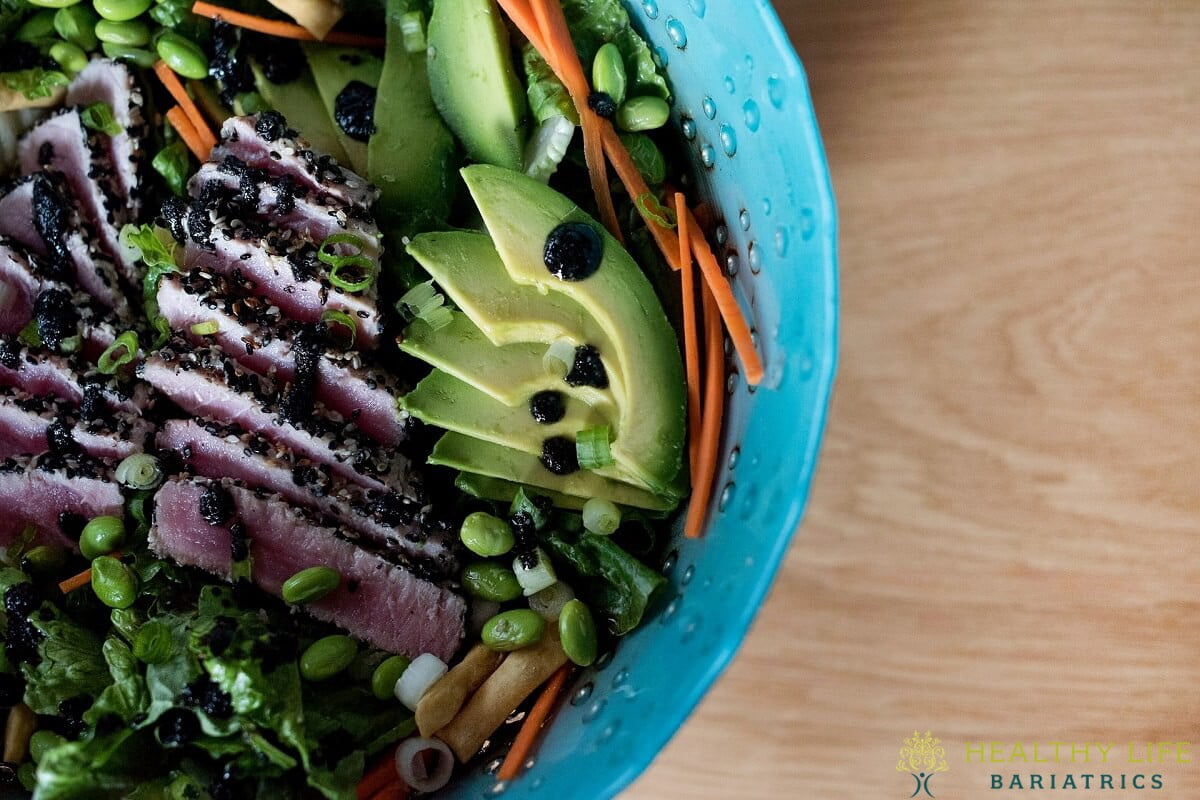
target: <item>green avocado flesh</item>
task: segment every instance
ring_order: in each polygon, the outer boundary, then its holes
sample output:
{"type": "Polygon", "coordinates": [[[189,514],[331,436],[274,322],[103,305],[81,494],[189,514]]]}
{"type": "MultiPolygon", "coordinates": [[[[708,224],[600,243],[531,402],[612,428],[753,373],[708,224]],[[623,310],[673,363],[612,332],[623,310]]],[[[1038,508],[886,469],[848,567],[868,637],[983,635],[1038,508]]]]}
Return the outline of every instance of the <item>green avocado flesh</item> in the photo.
{"type": "MultiPolygon", "coordinates": [[[[500,347],[493,345],[471,319],[461,312],[452,312],[452,323],[436,331],[418,319],[408,327],[398,345],[401,350],[459,379],[507,406],[525,406],[536,392],[552,387],[553,382],[542,365],[546,345],[533,342],[511,344],[500,347]]],[[[559,390],[592,406],[610,410],[615,403],[610,391],[585,386],[570,387],[558,380],[559,390]]]]}
{"type": "MultiPolygon", "coordinates": [[[[456,488],[474,497],[489,500],[511,503],[522,486],[511,481],[467,472],[459,472],[455,482],[456,488]]],[[[538,493],[549,498],[555,507],[572,510],[581,510],[587,499],[562,494],[545,489],[539,489],[538,493]]]]}
{"type": "Polygon", "coordinates": [[[302,132],[314,149],[327,153],[340,163],[349,164],[349,160],[342,146],[332,117],[325,111],[313,77],[307,72],[286,84],[277,84],[269,81],[258,64],[252,63],[256,87],[270,107],[280,112],[291,126],[302,132]]]}
{"type": "Polygon", "coordinates": [[[438,0],[433,9],[427,32],[427,56],[429,81],[434,101],[443,118],[462,142],[471,158],[477,161],[517,170],[522,168],[525,132],[526,100],[522,84],[515,73],[507,28],[494,0],[438,0]]]}
{"type": "Polygon", "coordinates": [[[334,114],[336,98],[350,82],[359,81],[373,87],[378,87],[383,66],[382,60],[360,49],[307,43],[302,45],[327,115],[333,123],[335,133],[348,159],[349,167],[361,175],[368,175],[368,150],[366,142],[359,141],[347,135],[337,123],[334,114]]]}
{"type": "Polygon", "coordinates": [[[673,508],[678,500],[653,494],[633,486],[606,478],[584,469],[564,476],[553,474],[544,467],[538,457],[449,431],[438,441],[429,460],[430,464],[446,466],[468,472],[537,487],[583,499],[604,498],[616,503],[644,509],[663,511],[673,508]]]}
{"type": "Polygon", "coordinates": [[[686,409],[683,367],[676,336],[651,285],[642,270],[617,241],[567,197],[525,175],[487,165],[473,165],[461,172],[512,281],[530,286],[550,297],[566,297],[583,307],[609,336],[615,352],[610,354],[620,366],[624,383],[619,427],[611,449],[617,463],[654,491],[674,494],[678,490],[685,436],[686,409]],[[603,255],[599,268],[585,280],[569,281],[558,279],[546,267],[542,256],[548,235],[563,222],[579,222],[592,226],[603,240],[603,255]]]}

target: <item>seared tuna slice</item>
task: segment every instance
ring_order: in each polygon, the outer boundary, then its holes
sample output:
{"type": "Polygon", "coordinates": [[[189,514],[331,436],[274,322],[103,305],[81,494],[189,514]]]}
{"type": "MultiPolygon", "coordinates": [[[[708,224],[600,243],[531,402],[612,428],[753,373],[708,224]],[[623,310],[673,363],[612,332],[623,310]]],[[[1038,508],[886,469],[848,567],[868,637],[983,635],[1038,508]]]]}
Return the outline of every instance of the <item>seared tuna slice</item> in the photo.
{"type": "Polygon", "coordinates": [[[107,466],[85,455],[46,453],[35,457],[20,456],[0,461],[0,510],[0,546],[8,546],[23,534],[28,526],[36,529],[33,544],[48,544],[77,548],[77,538],[82,524],[93,517],[104,515],[122,516],[124,499],[107,466]]]}
{"type": "Polygon", "coordinates": [[[383,493],[363,488],[332,473],[328,465],[315,463],[278,444],[234,426],[208,420],[172,420],[165,423],[157,438],[159,450],[175,452],[181,466],[191,473],[214,478],[231,477],[251,487],[274,491],[292,504],[304,506],[347,528],[379,549],[422,563],[431,575],[444,576],[453,574],[457,567],[457,537],[432,523],[420,497],[420,486],[410,480],[406,497],[396,492],[383,493]]]}
{"type": "Polygon", "coordinates": [[[377,260],[379,253],[379,230],[367,210],[359,206],[347,205],[332,195],[298,187],[292,175],[270,176],[264,170],[251,168],[235,156],[228,156],[220,163],[204,163],[188,183],[189,194],[196,198],[213,197],[215,189],[238,200],[246,211],[267,220],[272,227],[290,230],[317,243],[336,233],[352,233],[362,238],[366,244],[365,254],[377,260]]]}
{"type": "Polygon", "coordinates": [[[136,383],[127,388],[122,386],[115,377],[102,374],[95,370],[90,363],[76,355],[66,356],[50,353],[40,348],[29,348],[8,340],[0,340],[0,385],[18,388],[32,395],[49,395],[80,406],[83,419],[91,420],[112,412],[124,412],[134,416],[140,416],[153,405],[153,398],[144,384],[136,383]]]}
{"type": "Polygon", "coordinates": [[[135,285],[140,285],[141,270],[135,257],[125,252],[118,244],[118,228],[130,219],[127,200],[119,195],[114,186],[112,165],[98,141],[83,124],[78,108],[66,108],[41,122],[24,136],[18,146],[22,172],[31,173],[43,168],[53,169],[64,175],[86,221],[93,226],[103,251],[117,262],[124,276],[135,285]]]}
{"type": "Polygon", "coordinates": [[[10,286],[10,291],[0,304],[0,334],[10,335],[19,331],[34,317],[39,297],[46,291],[64,292],[71,297],[71,304],[79,323],[76,331],[92,346],[88,349],[103,351],[117,335],[116,328],[127,329],[130,323],[119,318],[109,310],[97,308],[92,296],[45,277],[42,262],[30,254],[24,252],[11,240],[0,237],[0,281],[10,286]]]}
{"type": "Polygon", "coordinates": [[[38,172],[20,179],[0,200],[0,235],[9,237],[39,259],[42,273],[48,277],[66,281],[71,279],[100,302],[123,316],[129,316],[128,303],[113,263],[96,245],[89,226],[82,224],[73,199],[61,175],[47,172],[38,172]]]}
{"type": "Polygon", "coordinates": [[[154,522],[149,535],[150,548],[160,555],[229,578],[231,573],[232,549],[238,543],[229,529],[236,524],[248,540],[252,580],[261,588],[278,596],[283,582],[302,569],[320,565],[334,569],[343,577],[338,589],[303,608],[314,616],[337,624],[371,645],[412,658],[427,652],[447,661],[455,654],[464,633],[465,602],[460,596],[346,540],[342,529],[322,526],[306,513],[290,506],[278,495],[257,493],[228,482],[169,480],[157,494],[154,522]],[[219,492],[232,501],[233,515],[213,526],[201,511],[207,493],[219,492]]]}
{"type": "Polygon", "coordinates": [[[310,414],[288,417],[284,396],[279,393],[271,380],[247,370],[215,346],[195,347],[181,339],[175,339],[157,353],[150,356],[140,369],[141,376],[191,414],[224,420],[260,434],[270,440],[287,446],[300,455],[330,467],[335,474],[370,489],[382,492],[403,490],[408,460],[391,450],[376,445],[353,423],[315,403],[310,414]]]}
{"type": "Polygon", "coordinates": [[[123,412],[102,415],[90,421],[79,419],[78,411],[71,403],[48,396],[32,396],[14,388],[0,387],[0,459],[21,454],[36,454],[55,449],[79,450],[95,458],[113,461],[118,461],[134,453],[144,451],[154,432],[154,425],[142,419],[123,412]],[[63,437],[74,443],[61,446],[63,437]]]}
{"type": "Polygon", "coordinates": [[[113,170],[113,182],[117,195],[128,199],[128,217],[136,220],[142,201],[142,192],[139,175],[144,157],[143,140],[148,130],[142,113],[143,95],[132,74],[124,64],[107,59],[94,59],[72,79],[67,91],[66,105],[86,106],[99,102],[106,103],[112,111],[114,120],[122,131],[114,135],[100,135],[113,170]]]}
{"type": "Polygon", "coordinates": [[[286,120],[277,112],[265,112],[252,116],[233,117],[226,120],[220,132],[221,142],[213,152],[213,160],[219,163],[227,156],[232,155],[253,168],[261,169],[274,176],[293,175],[300,187],[332,196],[347,204],[367,207],[378,197],[378,190],[364,178],[340,165],[331,156],[313,151],[308,142],[287,126],[286,120]]]}
{"type": "MultiPolygon", "coordinates": [[[[255,372],[273,377],[277,383],[284,384],[293,381],[296,353],[292,344],[304,325],[285,318],[280,309],[258,293],[256,283],[245,279],[239,282],[230,277],[194,269],[191,273],[166,275],[160,283],[157,297],[160,311],[174,330],[189,332],[189,337],[198,342],[206,340],[219,344],[224,351],[255,372]],[[199,336],[190,332],[194,325],[210,325],[216,323],[218,332],[199,336]]],[[[354,420],[361,429],[381,444],[394,447],[406,438],[406,426],[397,411],[395,398],[403,392],[397,380],[387,372],[363,362],[362,355],[327,346],[317,360],[316,398],[346,418],[354,420]]]]}

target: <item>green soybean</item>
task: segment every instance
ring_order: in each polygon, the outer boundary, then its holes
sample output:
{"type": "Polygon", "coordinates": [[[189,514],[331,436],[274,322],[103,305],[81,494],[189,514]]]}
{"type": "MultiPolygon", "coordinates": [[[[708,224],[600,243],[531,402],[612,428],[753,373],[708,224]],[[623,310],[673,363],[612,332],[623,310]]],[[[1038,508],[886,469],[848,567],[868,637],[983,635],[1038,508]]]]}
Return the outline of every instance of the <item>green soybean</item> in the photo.
{"type": "Polygon", "coordinates": [[[113,516],[100,516],[89,521],[84,527],[80,537],[80,550],[84,557],[90,560],[102,555],[106,555],[117,549],[123,544],[126,534],[124,523],[121,518],[113,516]]]}
{"type": "Polygon", "coordinates": [[[208,76],[208,59],[204,52],[193,42],[171,31],[161,33],[157,41],[156,48],[159,57],[173,70],[184,77],[201,80],[208,76]]]}
{"type": "Polygon", "coordinates": [[[46,545],[42,545],[33,548],[26,552],[22,558],[21,565],[25,571],[41,576],[53,575],[59,571],[66,565],[68,554],[66,548],[46,545]]]}
{"type": "Polygon", "coordinates": [[[466,566],[463,570],[461,577],[464,588],[474,597],[495,602],[507,602],[521,596],[523,592],[514,572],[503,565],[487,562],[476,562],[466,566]]]}
{"type": "Polygon", "coordinates": [[[394,691],[396,683],[411,663],[407,657],[400,655],[393,655],[382,662],[375,670],[371,678],[371,689],[375,697],[380,700],[387,700],[395,697],[394,691]]]}
{"type": "Polygon", "coordinates": [[[97,13],[104,19],[121,22],[131,20],[146,12],[153,3],[153,0],[93,0],[93,5],[97,13]]]}
{"type": "Polygon", "coordinates": [[[351,637],[344,635],[330,635],[318,640],[308,647],[301,656],[299,666],[302,677],[310,681],[321,681],[329,679],[349,666],[357,654],[357,645],[351,637]]]}
{"type": "Polygon", "coordinates": [[[60,9],[54,14],[53,23],[54,29],[62,39],[86,51],[94,50],[98,44],[96,28],[99,19],[93,10],[86,5],[81,4],[60,9]]]}
{"type": "Polygon", "coordinates": [[[14,35],[18,41],[31,42],[55,36],[55,20],[57,12],[50,10],[43,10],[33,15],[18,28],[14,35]]]}
{"type": "Polygon", "coordinates": [[[69,42],[60,41],[52,45],[49,51],[50,57],[66,72],[72,75],[82,70],[88,63],[87,54],[79,47],[69,42]]]}
{"type": "Polygon", "coordinates": [[[625,101],[627,82],[627,76],[622,56],[617,46],[610,42],[600,47],[593,61],[592,70],[592,80],[595,91],[608,94],[618,106],[625,101]]]}
{"type": "Polygon", "coordinates": [[[484,645],[493,650],[507,652],[518,650],[536,643],[541,640],[545,627],[545,620],[537,613],[529,609],[514,609],[496,615],[487,621],[482,629],[481,638],[484,645]]]}
{"type": "Polygon", "coordinates": [[[91,576],[92,589],[100,601],[110,608],[128,608],[136,600],[137,588],[136,579],[132,571],[117,559],[103,554],[92,561],[91,576]]]}
{"type": "Polygon", "coordinates": [[[669,117],[669,107],[664,99],[654,96],[640,96],[631,98],[619,107],[616,116],[617,123],[622,130],[633,132],[657,129],[664,125],[669,117]]]}
{"type": "Polygon", "coordinates": [[[154,52],[143,49],[105,42],[100,45],[103,52],[110,59],[121,61],[127,61],[139,67],[152,68],[158,59],[158,55],[154,52]]]}
{"type": "Polygon", "coordinates": [[[573,599],[564,604],[558,620],[558,626],[562,648],[571,661],[580,666],[589,666],[597,656],[598,644],[597,633],[594,620],[587,606],[581,600],[573,599]]]}
{"type": "Polygon", "coordinates": [[[507,522],[491,514],[484,512],[475,512],[466,517],[460,529],[460,537],[464,545],[475,554],[486,557],[503,555],[511,550],[515,542],[513,530],[507,522]]]}
{"type": "Polygon", "coordinates": [[[149,43],[151,39],[151,32],[148,26],[143,22],[136,20],[121,22],[115,22],[107,20],[100,20],[95,26],[95,36],[101,41],[133,47],[140,47],[149,43]]]}
{"type": "Polygon", "coordinates": [[[30,739],[29,746],[30,755],[33,762],[40,762],[45,753],[67,741],[63,736],[48,730],[40,730],[33,733],[30,739]]]}
{"type": "Polygon", "coordinates": [[[326,566],[315,566],[303,570],[290,577],[282,586],[281,594],[285,602],[295,605],[301,605],[314,602],[335,590],[341,582],[341,576],[338,571],[326,566]]]}
{"type": "Polygon", "coordinates": [[[170,660],[174,653],[174,641],[172,629],[165,623],[153,619],[144,624],[135,635],[132,648],[134,656],[144,663],[149,664],[159,664],[170,660]]]}
{"type": "Polygon", "coordinates": [[[38,7],[56,9],[62,8],[74,5],[80,2],[80,0],[29,0],[30,5],[38,7]]]}

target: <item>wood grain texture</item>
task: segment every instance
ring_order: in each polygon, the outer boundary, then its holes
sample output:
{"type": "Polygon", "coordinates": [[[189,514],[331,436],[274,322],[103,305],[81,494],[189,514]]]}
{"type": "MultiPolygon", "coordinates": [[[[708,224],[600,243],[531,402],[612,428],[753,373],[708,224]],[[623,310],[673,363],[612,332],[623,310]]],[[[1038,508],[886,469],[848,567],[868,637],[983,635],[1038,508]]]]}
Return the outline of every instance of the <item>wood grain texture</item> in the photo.
{"type": "Polygon", "coordinates": [[[966,2],[779,0],[777,6],[805,63],[830,160],[841,214],[842,355],[827,437],[806,523],[740,658],[627,798],[901,798],[913,791],[912,779],[894,770],[900,741],[915,729],[931,730],[946,742],[951,770],[932,783],[938,797],[1200,797],[1200,108],[1200,5],[1193,2],[966,2]],[[1191,740],[1196,763],[1161,767],[1165,788],[1153,793],[990,792],[988,767],[965,764],[965,741],[1140,741],[1191,740]]]}

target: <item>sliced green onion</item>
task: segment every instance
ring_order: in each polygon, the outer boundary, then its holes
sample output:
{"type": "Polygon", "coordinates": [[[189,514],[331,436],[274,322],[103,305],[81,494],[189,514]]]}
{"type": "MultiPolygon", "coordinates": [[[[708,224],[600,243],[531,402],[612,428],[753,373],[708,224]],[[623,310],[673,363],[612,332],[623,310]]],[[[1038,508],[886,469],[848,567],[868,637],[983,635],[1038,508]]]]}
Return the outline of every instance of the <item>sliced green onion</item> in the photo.
{"type": "Polygon", "coordinates": [[[23,327],[17,336],[18,340],[29,347],[36,348],[42,347],[43,341],[37,325],[36,320],[31,320],[28,324],[23,327]]]}
{"type": "Polygon", "coordinates": [[[406,320],[410,321],[417,318],[417,311],[439,295],[431,280],[415,284],[400,298],[396,305],[396,309],[406,320]]]}
{"type": "Polygon", "coordinates": [[[119,135],[122,131],[120,124],[115,121],[112,107],[104,101],[98,101],[88,105],[81,110],[80,115],[81,120],[86,127],[111,136],[119,135]]]}
{"type": "Polygon", "coordinates": [[[551,586],[558,581],[557,576],[549,557],[543,549],[539,547],[534,552],[536,560],[533,566],[528,568],[523,565],[521,557],[514,558],[512,567],[525,596],[529,597],[551,586]]]}
{"type": "Polygon", "coordinates": [[[219,322],[215,319],[205,321],[193,324],[189,329],[192,334],[199,336],[207,336],[219,332],[220,328],[219,322]]]}
{"type": "Polygon", "coordinates": [[[611,501],[599,498],[591,498],[584,505],[582,511],[582,521],[584,526],[589,532],[601,535],[610,535],[615,532],[620,525],[622,516],[620,508],[611,501]]]}
{"type": "Polygon", "coordinates": [[[612,465],[614,461],[610,449],[611,434],[609,426],[601,425],[579,431],[576,438],[576,454],[580,467],[584,469],[593,469],[612,465]]]}
{"type": "Polygon", "coordinates": [[[334,326],[341,326],[347,331],[348,339],[347,349],[352,349],[355,343],[357,330],[354,319],[347,312],[334,309],[324,310],[321,318],[323,323],[331,328],[334,326]]]}
{"type": "Polygon", "coordinates": [[[543,356],[543,369],[549,375],[560,378],[568,374],[574,363],[576,347],[574,343],[567,339],[560,338],[550,345],[543,356]]]}
{"type": "Polygon", "coordinates": [[[132,331],[126,331],[119,336],[100,356],[97,362],[97,369],[106,374],[114,374],[120,367],[133,361],[138,351],[138,342],[136,334],[132,331]]]}
{"type": "Polygon", "coordinates": [[[376,264],[362,253],[367,242],[361,237],[350,233],[337,233],[326,238],[318,250],[318,259],[330,267],[328,278],[332,285],[349,292],[363,291],[371,285],[375,278],[377,270],[376,264]],[[363,275],[358,281],[341,277],[340,272],[349,269],[357,269],[363,271],[363,275]],[[333,248],[339,245],[347,245],[356,249],[354,253],[336,252],[333,248]]]}
{"type": "Polygon", "coordinates": [[[673,212],[663,206],[652,193],[647,192],[638,196],[635,202],[642,215],[653,220],[663,228],[674,229],[676,225],[673,212]]]}
{"type": "Polygon", "coordinates": [[[427,51],[424,14],[419,10],[407,12],[401,15],[399,25],[405,50],[410,53],[418,53],[427,51]]]}
{"type": "Polygon", "coordinates": [[[451,324],[453,320],[453,315],[450,309],[443,306],[439,306],[429,313],[422,316],[421,319],[434,331],[439,330],[451,324]]]}
{"type": "Polygon", "coordinates": [[[153,456],[143,453],[137,453],[129,456],[120,462],[115,471],[115,476],[118,482],[135,490],[147,490],[155,488],[161,483],[163,476],[158,459],[153,456]]]}
{"type": "Polygon", "coordinates": [[[359,256],[352,262],[345,262],[332,266],[328,274],[328,280],[334,286],[348,292],[360,292],[370,287],[375,278],[375,270],[374,263],[365,257],[359,256]],[[362,277],[356,280],[344,278],[340,276],[341,271],[349,269],[359,269],[363,271],[362,277]]]}
{"type": "Polygon", "coordinates": [[[522,512],[529,514],[532,520],[535,530],[541,530],[548,523],[548,515],[535,503],[533,498],[539,496],[531,491],[527,492],[525,486],[520,486],[517,491],[510,506],[509,513],[513,515],[522,512]]]}
{"type": "Polygon", "coordinates": [[[530,608],[541,616],[547,621],[552,622],[558,619],[564,605],[576,597],[574,591],[565,582],[560,581],[530,596],[528,601],[530,608]]]}
{"type": "Polygon", "coordinates": [[[65,354],[77,352],[82,345],[82,335],[76,334],[62,340],[59,347],[59,351],[65,354]]]}

